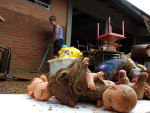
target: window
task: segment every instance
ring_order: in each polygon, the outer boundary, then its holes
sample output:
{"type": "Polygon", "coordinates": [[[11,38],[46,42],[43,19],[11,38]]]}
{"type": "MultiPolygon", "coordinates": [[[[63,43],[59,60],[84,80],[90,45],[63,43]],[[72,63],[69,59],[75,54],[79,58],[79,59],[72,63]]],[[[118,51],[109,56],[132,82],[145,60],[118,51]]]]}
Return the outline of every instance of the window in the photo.
{"type": "Polygon", "coordinates": [[[29,1],[38,5],[45,8],[50,10],[51,8],[51,0],[26,0],[29,1]]]}

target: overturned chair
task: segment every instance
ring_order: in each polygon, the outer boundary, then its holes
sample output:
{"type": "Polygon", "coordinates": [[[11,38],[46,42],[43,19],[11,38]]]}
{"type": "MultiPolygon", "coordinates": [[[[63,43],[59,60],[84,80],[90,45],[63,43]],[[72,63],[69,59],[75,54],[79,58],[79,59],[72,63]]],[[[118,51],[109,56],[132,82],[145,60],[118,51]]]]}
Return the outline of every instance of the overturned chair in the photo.
{"type": "Polygon", "coordinates": [[[0,77],[3,77],[10,78],[7,74],[9,73],[9,69],[11,56],[11,49],[3,46],[0,46],[0,77]]]}
{"type": "Polygon", "coordinates": [[[0,46],[0,79],[4,80],[8,79],[19,80],[27,80],[29,79],[19,78],[14,76],[10,76],[8,75],[9,71],[11,56],[11,48],[3,47],[5,46],[0,46]]]}

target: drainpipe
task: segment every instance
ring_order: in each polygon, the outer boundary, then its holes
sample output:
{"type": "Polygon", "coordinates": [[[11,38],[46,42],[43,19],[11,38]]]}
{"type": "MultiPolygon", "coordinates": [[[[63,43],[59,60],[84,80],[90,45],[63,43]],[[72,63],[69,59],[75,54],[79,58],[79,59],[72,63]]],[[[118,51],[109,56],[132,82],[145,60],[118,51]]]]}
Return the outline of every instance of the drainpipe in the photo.
{"type": "Polygon", "coordinates": [[[72,24],[72,20],[73,6],[73,0],[68,0],[68,10],[67,14],[68,12],[67,19],[67,24],[66,37],[66,44],[69,48],[71,44],[71,38],[72,24]]]}

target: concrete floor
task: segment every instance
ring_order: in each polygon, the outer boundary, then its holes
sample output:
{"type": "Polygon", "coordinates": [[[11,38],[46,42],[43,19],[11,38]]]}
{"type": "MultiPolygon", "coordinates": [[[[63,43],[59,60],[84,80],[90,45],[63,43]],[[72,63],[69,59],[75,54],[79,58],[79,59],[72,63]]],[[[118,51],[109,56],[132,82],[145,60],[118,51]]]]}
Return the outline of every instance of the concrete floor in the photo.
{"type": "MultiPolygon", "coordinates": [[[[29,97],[27,94],[0,94],[0,107],[2,113],[85,113],[83,112],[90,113],[116,113],[114,112],[105,110],[104,107],[104,106],[97,108],[94,104],[84,103],[79,103],[74,107],[72,108],[68,106],[63,105],[53,97],[47,101],[38,101],[29,97]]],[[[150,101],[148,100],[139,100],[136,106],[130,113],[150,113],[150,101]]]]}

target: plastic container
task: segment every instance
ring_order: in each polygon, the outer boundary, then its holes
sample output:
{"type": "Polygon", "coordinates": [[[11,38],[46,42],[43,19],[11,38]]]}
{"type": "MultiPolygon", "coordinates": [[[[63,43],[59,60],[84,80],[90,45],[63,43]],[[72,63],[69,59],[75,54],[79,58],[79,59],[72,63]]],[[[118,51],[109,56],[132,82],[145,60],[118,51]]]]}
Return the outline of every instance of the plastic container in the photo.
{"type": "Polygon", "coordinates": [[[50,69],[50,75],[54,75],[59,69],[67,67],[70,63],[76,59],[77,58],[60,58],[62,59],[58,59],[48,60],[49,65],[50,69]]]}

